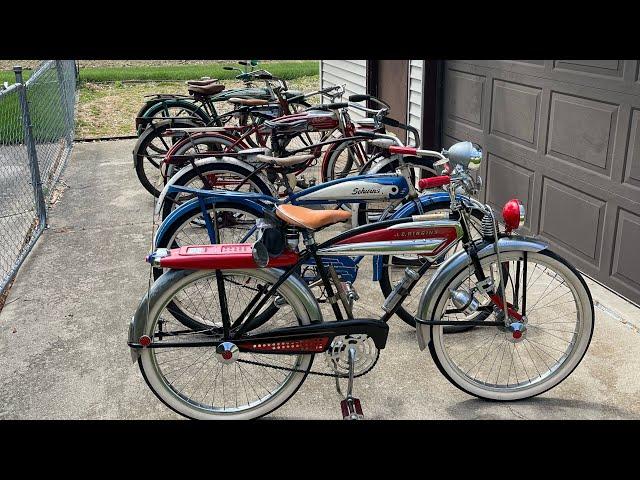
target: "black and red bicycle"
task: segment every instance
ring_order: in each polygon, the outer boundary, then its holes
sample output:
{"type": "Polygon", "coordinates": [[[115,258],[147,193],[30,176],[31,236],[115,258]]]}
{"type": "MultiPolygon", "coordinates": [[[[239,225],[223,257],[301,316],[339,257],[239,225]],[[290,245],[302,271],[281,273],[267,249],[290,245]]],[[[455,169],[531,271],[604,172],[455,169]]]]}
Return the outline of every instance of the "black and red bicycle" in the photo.
{"type": "MultiPolygon", "coordinates": [[[[130,325],[128,345],[149,387],[166,406],[187,417],[202,419],[252,419],[272,412],[291,398],[310,373],[349,380],[341,405],[343,418],[362,418],[361,402],[352,395],[353,379],[373,369],[387,340],[389,321],[434,260],[459,243],[464,249],[445,261],[422,292],[417,317],[417,335],[420,349],[428,348],[439,370],[453,385],[474,396],[499,401],[519,400],[541,394],[565,380],[581,361],[590,343],[594,324],[593,303],[586,283],[576,269],[541,242],[514,233],[524,222],[524,208],[516,198],[503,206],[504,232],[500,228],[491,208],[485,206],[481,240],[471,241],[469,206],[455,194],[458,189],[473,191],[477,187],[468,170],[479,165],[482,153],[466,141],[441,152],[422,151],[436,158],[443,175],[421,181],[429,186],[443,186],[450,194],[450,213],[441,216],[420,215],[377,222],[346,231],[320,243],[315,233],[350,216],[343,210],[313,210],[293,205],[278,205],[261,225],[261,236],[252,244],[187,245],[173,250],[158,250],[147,258],[153,266],[170,269],[156,281],[138,307],[130,325]],[[380,319],[360,316],[334,267],[323,262],[322,256],[382,255],[419,255],[426,262],[407,270],[383,303],[380,319]],[[326,290],[333,319],[328,319],[308,285],[299,279],[300,267],[314,258],[320,275],[318,284],[326,290]],[[444,326],[474,327],[458,335],[444,335],[444,326]],[[330,371],[311,369],[316,355],[324,357],[330,371]]],[[[217,222],[215,211],[208,221],[217,222]]]]}

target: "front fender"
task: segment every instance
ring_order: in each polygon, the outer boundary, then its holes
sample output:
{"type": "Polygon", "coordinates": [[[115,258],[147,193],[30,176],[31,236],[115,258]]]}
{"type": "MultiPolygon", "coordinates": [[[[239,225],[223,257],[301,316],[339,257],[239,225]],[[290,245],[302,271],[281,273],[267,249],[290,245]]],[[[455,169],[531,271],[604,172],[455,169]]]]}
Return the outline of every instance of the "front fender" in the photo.
{"type": "MultiPolygon", "coordinates": [[[[471,263],[471,259],[467,252],[463,250],[452,256],[443,263],[434,274],[431,280],[422,293],[417,312],[416,321],[417,321],[416,330],[419,347],[422,351],[426,348],[431,340],[431,326],[420,322],[433,320],[434,310],[444,292],[445,288],[460,271],[468,268],[471,263]]],[[[500,252],[519,251],[537,252],[546,249],[548,245],[536,239],[517,236],[499,238],[498,244],[500,252]]],[[[482,242],[479,246],[478,256],[480,260],[495,253],[495,243],[482,242]]]]}
{"type": "MultiPolygon", "coordinates": [[[[165,305],[160,300],[167,289],[171,287],[172,283],[180,280],[185,276],[194,274],[194,271],[184,270],[169,270],[156,281],[140,303],[129,325],[128,340],[130,344],[136,344],[145,333],[147,318],[156,315],[165,305]]],[[[291,307],[304,309],[308,312],[310,321],[313,323],[322,321],[322,314],[319,306],[314,296],[307,285],[296,275],[292,273],[278,289],[289,299],[294,298],[298,304],[291,307]]],[[[283,270],[272,268],[251,270],[266,282],[273,284],[282,276],[283,270]]],[[[140,356],[142,350],[138,348],[131,348],[132,362],[136,362],[140,356]]],[[[241,273],[248,270],[228,270],[229,273],[241,273]]]]}

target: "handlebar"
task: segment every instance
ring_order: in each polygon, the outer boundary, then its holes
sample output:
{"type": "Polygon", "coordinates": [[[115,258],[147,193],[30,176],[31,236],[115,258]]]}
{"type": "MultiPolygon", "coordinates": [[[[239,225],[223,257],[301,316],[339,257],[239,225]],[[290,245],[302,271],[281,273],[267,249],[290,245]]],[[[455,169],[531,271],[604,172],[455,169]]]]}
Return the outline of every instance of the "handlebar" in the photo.
{"type": "Polygon", "coordinates": [[[371,101],[385,107],[381,110],[388,110],[391,108],[390,105],[374,96],[366,94],[355,94],[357,95],[352,95],[347,98],[351,102],[361,102],[366,100],[371,101]]]}

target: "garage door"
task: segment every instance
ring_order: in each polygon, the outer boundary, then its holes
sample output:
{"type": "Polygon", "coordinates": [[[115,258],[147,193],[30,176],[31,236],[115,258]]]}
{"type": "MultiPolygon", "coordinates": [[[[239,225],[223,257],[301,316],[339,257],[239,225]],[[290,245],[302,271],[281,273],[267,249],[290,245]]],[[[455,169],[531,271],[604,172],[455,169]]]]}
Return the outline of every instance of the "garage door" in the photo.
{"type": "Polygon", "coordinates": [[[487,154],[481,173],[486,182],[480,197],[493,206],[500,206],[513,195],[519,197],[527,207],[526,233],[540,236],[585,273],[636,303],[640,303],[640,76],[638,60],[570,60],[524,61],[450,61],[445,63],[443,114],[443,142],[445,147],[459,140],[470,140],[480,144],[487,154]]]}

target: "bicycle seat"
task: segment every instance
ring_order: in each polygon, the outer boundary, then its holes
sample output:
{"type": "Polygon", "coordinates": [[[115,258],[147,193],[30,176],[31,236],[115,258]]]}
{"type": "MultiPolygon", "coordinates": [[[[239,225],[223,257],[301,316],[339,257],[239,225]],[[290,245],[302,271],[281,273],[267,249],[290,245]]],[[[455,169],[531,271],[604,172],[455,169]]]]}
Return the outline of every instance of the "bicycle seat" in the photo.
{"type": "Polygon", "coordinates": [[[345,221],[351,218],[351,213],[343,210],[315,210],[303,207],[287,204],[276,206],[276,216],[288,224],[295,226],[313,230],[329,225],[345,221]]]}
{"type": "Polygon", "coordinates": [[[287,157],[274,157],[262,154],[259,154],[255,156],[256,161],[267,163],[274,164],[278,166],[287,167],[304,163],[311,160],[315,158],[315,156],[310,154],[294,155],[287,157]]]}
{"type": "Polygon", "coordinates": [[[242,98],[232,97],[227,100],[232,103],[237,105],[252,106],[257,106],[266,105],[271,103],[267,100],[252,98],[242,98]]]}
{"type": "Polygon", "coordinates": [[[218,79],[209,79],[207,80],[189,80],[185,83],[190,86],[204,86],[218,82],[218,79]]]}
{"type": "Polygon", "coordinates": [[[209,95],[214,95],[222,92],[225,88],[224,84],[210,83],[205,85],[188,85],[188,90],[190,94],[209,95]]]}

